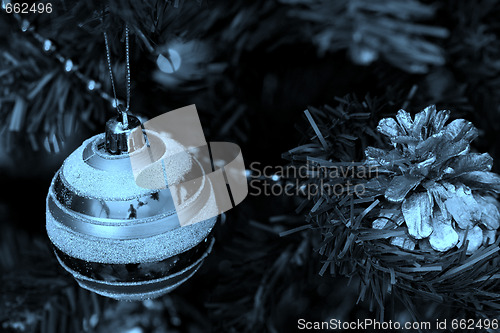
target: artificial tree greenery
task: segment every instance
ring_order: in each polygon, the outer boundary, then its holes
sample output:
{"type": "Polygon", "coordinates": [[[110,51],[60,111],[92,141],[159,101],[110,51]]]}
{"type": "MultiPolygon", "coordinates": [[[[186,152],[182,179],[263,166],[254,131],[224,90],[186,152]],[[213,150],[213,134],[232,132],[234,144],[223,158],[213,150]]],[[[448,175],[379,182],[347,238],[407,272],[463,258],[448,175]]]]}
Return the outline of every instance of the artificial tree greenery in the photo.
{"type": "Polygon", "coordinates": [[[414,316],[438,315],[453,316],[455,311],[442,306],[446,289],[437,290],[409,280],[409,276],[436,282],[442,288],[462,287],[463,295],[450,298],[466,317],[482,318],[499,308],[497,279],[483,278],[496,261],[496,242],[469,257],[484,265],[473,274],[454,265],[467,263],[466,248],[442,255],[429,252],[416,259],[421,268],[437,258],[449,265],[448,285],[436,271],[437,264],[412,275],[387,264],[405,267],[414,259],[390,241],[405,232],[371,228],[385,199],[382,189],[366,198],[286,198],[250,198],[218,228],[216,251],[189,284],[163,299],[139,304],[121,304],[84,292],[62,273],[53,257],[42,228],[43,214],[27,214],[25,200],[42,213],[49,178],[64,158],[88,136],[102,131],[105,122],[115,111],[104,94],[113,95],[107,67],[103,33],[108,34],[118,99],[126,100],[124,30],[128,24],[131,40],[131,112],[146,119],[179,107],[196,103],[207,138],[237,142],[242,147],[247,165],[253,160],[318,168],[321,164],[364,163],[368,146],[389,150],[387,139],[376,128],[382,118],[394,118],[401,107],[413,114],[431,104],[450,111],[450,122],[463,117],[479,130],[470,150],[491,155],[492,171],[499,171],[497,136],[500,122],[498,2],[491,0],[437,1],[409,0],[355,1],[287,0],[231,1],[175,0],[121,1],[54,1],[52,14],[0,15],[0,52],[0,170],[11,178],[3,179],[5,213],[1,219],[0,268],[2,272],[0,324],[4,331],[105,331],[118,325],[124,329],[138,327],[155,333],[170,330],[278,331],[295,326],[283,318],[283,313],[322,320],[333,317],[346,320],[378,313],[381,317],[403,320],[408,313],[414,316]],[[173,73],[163,72],[158,65],[159,59],[168,59],[175,50],[183,61],[173,73]],[[355,230],[344,223],[354,217],[355,230]],[[66,59],[74,65],[68,72],[66,59]],[[469,292],[470,288],[480,290],[482,294],[469,292]],[[423,302],[411,301],[417,295],[423,302]]]}

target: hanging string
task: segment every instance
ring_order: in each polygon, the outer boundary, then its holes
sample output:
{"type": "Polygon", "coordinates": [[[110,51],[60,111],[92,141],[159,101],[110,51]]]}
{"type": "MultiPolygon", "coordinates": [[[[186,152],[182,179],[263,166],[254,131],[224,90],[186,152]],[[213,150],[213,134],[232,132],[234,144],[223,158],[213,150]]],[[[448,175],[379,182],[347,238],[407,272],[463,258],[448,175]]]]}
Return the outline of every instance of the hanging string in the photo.
{"type": "MultiPolygon", "coordinates": [[[[122,123],[125,128],[129,127],[128,126],[128,117],[127,115],[130,109],[131,87],[130,55],[129,36],[129,29],[128,24],[125,24],[125,37],[126,59],[126,68],[127,92],[126,109],[123,111],[118,103],[111,64],[110,51],[106,32],[104,32],[105,43],[106,47],[107,59],[111,82],[115,100],[115,104],[114,105],[118,112],[122,117],[122,123]]],[[[143,124],[141,126],[144,137],[147,147],[151,147],[143,124]]]]}
{"type": "Polygon", "coordinates": [[[125,25],[126,51],[126,60],[127,80],[127,99],[126,112],[128,113],[130,108],[130,104],[131,86],[130,62],[129,35],[129,31],[128,24],[125,25]]]}
{"type": "Polygon", "coordinates": [[[104,35],[106,50],[107,60],[111,83],[114,96],[114,102],[113,106],[117,109],[118,114],[122,116],[122,122],[124,127],[128,127],[128,117],[127,115],[130,109],[131,84],[130,63],[129,31],[128,24],[126,24],[125,27],[126,66],[127,93],[126,109],[122,111],[122,109],[118,102],[111,63],[111,60],[109,44],[106,32],[103,33],[104,35]]]}
{"type": "Polygon", "coordinates": [[[113,103],[113,107],[116,108],[118,113],[120,113],[118,109],[118,102],[114,80],[111,63],[110,54],[110,50],[108,41],[107,34],[105,31],[103,34],[104,36],[106,51],[107,60],[110,77],[111,84],[113,92],[114,99],[113,103]]]}

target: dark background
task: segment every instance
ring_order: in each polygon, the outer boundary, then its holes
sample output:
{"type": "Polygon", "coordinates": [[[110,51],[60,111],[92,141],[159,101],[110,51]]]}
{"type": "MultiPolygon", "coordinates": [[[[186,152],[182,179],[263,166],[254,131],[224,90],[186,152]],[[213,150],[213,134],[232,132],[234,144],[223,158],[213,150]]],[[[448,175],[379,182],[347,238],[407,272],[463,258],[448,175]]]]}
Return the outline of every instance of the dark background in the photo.
{"type": "MultiPolygon", "coordinates": [[[[216,229],[217,246],[200,271],[190,281],[166,297],[142,303],[119,303],[83,291],[57,263],[51,252],[45,230],[45,199],[50,181],[64,159],[88,137],[103,132],[105,121],[114,114],[109,102],[86,88],[86,81],[65,70],[53,52],[42,50],[43,40],[51,40],[58,53],[76,63],[80,72],[102,84],[102,91],[112,94],[106,62],[103,30],[109,37],[119,99],[126,99],[123,32],[125,21],[131,28],[131,69],[132,81],[131,112],[146,119],[192,103],[196,104],[208,140],[236,142],[242,149],[247,168],[254,160],[270,166],[286,164],[280,155],[308,139],[303,133],[309,126],[302,112],[309,106],[339,105],[339,98],[378,99],[385,114],[395,114],[404,104],[411,113],[431,104],[452,110],[452,118],[463,117],[473,122],[481,132],[473,148],[490,154],[498,162],[497,134],[499,130],[500,73],[499,10],[498,1],[454,0],[433,2],[412,0],[356,1],[299,0],[295,1],[144,1],[57,1],[52,2],[54,10],[51,14],[0,14],[0,223],[0,268],[1,272],[0,331],[77,331],[149,332],[222,330],[226,331],[265,330],[278,333],[296,328],[297,318],[312,320],[375,318],[373,306],[357,301],[356,283],[347,288],[347,278],[317,275],[323,259],[314,251],[318,236],[309,230],[282,237],[278,233],[305,224],[303,215],[295,213],[295,198],[248,197],[243,205],[228,213],[226,222],[216,229]],[[174,74],[162,73],[155,62],[160,54],[168,55],[168,49],[175,49],[184,61],[174,74]],[[21,32],[26,20],[34,30],[21,32]],[[24,106],[16,107],[16,99],[24,100],[24,106]],[[51,74],[52,78],[41,86],[41,81],[51,74]]],[[[389,314],[392,319],[409,320],[408,313],[397,306],[389,314]]]]}

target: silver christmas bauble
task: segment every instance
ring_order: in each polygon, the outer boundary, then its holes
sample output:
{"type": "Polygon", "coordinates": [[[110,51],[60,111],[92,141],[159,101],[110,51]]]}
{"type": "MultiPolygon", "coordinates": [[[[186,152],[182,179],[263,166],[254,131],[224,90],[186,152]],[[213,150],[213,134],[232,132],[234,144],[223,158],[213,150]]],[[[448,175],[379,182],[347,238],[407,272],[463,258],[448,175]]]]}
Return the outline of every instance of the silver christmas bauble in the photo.
{"type": "MultiPolygon", "coordinates": [[[[136,300],[157,297],[171,291],[191,277],[198,269],[206,256],[210,253],[213,242],[211,231],[217,219],[214,191],[209,179],[201,178],[195,192],[191,188],[188,197],[171,193],[169,189],[152,190],[137,186],[130,162],[131,155],[139,152],[116,154],[104,148],[109,146],[108,138],[102,133],[87,140],[67,158],[53,179],[48,193],[46,205],[46,229],[60,264],[73,275],[81,287],[105,296],[121,300],[136,300]],[[194,203],[200,222],[181,227],[175,208],[176,201],[189,200],[194,203]]],[[[169,182],[179,184],[192,172],[199,175],[202,169],[199,162],[178,143],[153,132],[148,132],[148,138],[155,141],[155,147],[164,147],[160,154],[176,153],[176,173],[169,176],[169,182]]]]}

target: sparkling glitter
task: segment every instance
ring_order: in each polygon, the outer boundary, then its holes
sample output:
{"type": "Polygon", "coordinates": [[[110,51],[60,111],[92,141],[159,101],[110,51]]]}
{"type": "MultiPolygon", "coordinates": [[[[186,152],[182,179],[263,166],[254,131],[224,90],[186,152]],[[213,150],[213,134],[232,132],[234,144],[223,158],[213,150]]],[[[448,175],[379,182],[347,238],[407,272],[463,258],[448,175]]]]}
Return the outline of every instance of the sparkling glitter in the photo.
{"type": "MultiPolygon", "coordinates": [[[[133,173],[131,169],[125,170],[118,172],[110,172],[97,169],[91,166],[83,161],[83,152],[86,146],[90,144],[95,140],[104,140],[104,135],[102,134],[85,141],[83,145],[70,155],[64,163],[62,169],[63,176],[76,193],[82,196],[101,199],[124,200],[145,195],[152,192],[152,190],[140,187],[136,184],[133,173]]],[[[185,174],[191,167],[190,156],[186,152],[185,159],[180,158],[176,159],[178,165],[169,168],[170,173],[168,176],[169,181],[174,184],[179,182],[185,174]]],[[[166,147],[166,154],[175,154],[182,150],[182,146],[173,140],[165,137],[166,147]]]]}
{"type": "Polygon", "coordinates": [[[198,223],[173,230],[169,232],[151,237],[126,240],[116,240],[89,236],[77,233],[53,219],[53,218],[48,212],[46,226],[49,237],[54,245],[64,252],[73,257],[92,262],[116,264],[151,262],[160,261],[186,251],[203,241],[208,235],[217,220],[214,218],[198,223]]]}
{"type": "MultiPolygon", "coordinates": [[[[98,237],[80,233],[66,226],[63,221],[57,221],[48,209],[46,215],[46,226],[49,237],[55,246],[72,257],[93,262],[116,264],[150,262],[160,261],[186,251],[203,241],[208,235],[216,221],[217,207],[213,191],[210,187],[210,196],[198,213],[195,219],[204,221],[182,227],[153,236],[133,239],[109,239],[104,235],[98,237]]],[[[61,172],[69,186],[80,196],[117,201],[138,198],[152,193],[152,191],[137,186],[131,169],[118,172],[105,171],[93,167],[83,160],[83,153],[87,146],[104,139],[104,135],[102,134],[85,141],[83,145],[70,155],[63,165],[61,172]]],[[[186,153],[187,163],[184,159],[184,165],[179,165],[176,174],[172,174],[169,179],[178,182],[191,167],[190,156],[186,153]]],[[[183,147],[173,140],[166,142],[167,154],[178,153],[183,147]]],[[[78,217],[89,224],[102,222],[80,214],[78,217]]],[[[120,225],[120,220],[115,221],[120,225]]]]}

